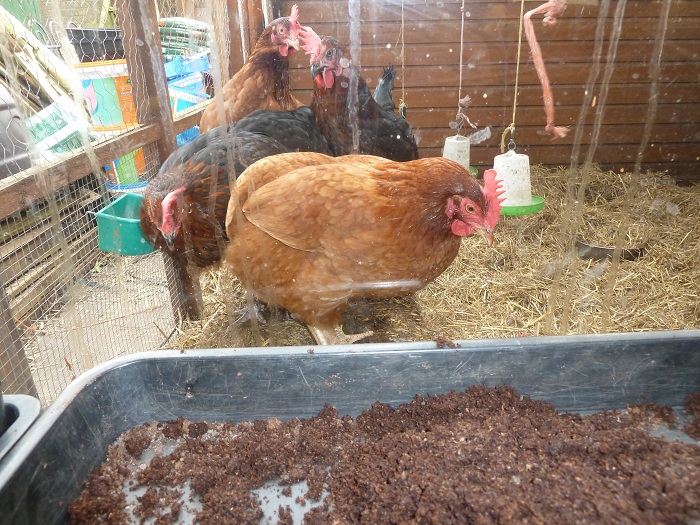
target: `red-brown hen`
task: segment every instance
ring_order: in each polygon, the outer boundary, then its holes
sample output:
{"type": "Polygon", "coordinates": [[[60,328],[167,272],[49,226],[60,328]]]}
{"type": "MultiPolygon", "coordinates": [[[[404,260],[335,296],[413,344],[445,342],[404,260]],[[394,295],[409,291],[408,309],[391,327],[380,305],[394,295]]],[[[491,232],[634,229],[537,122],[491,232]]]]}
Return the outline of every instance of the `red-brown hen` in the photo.
{"type": "Polygon", "coordinates": [[[289,80],[289,55],[299,48],[298,34],[301,27],[298,22],[299,14],[298,6],[295,4],[289,17],[280,18],[273,21],[263,31],[246,63],[224,86],[221,93],[214,98],[203,112],[199,126],[202,133],[223,124],[238,121],[257,109],[284,110],[294,109],[304,105],[292,95],[289,80]],[[226,122],[220,122],[217,97],[223,99],[226,122]]]}
{"type": "MultiPolygon", "coordinates": [[[[299,34],[304,49],[310,57],[312,76],[314,80],[314,91],[311,107],[320,131],[326,138],[332,151],[335,156],[357,153],[380,156],[395,161],[408,161],[418,159],[418,150],[415,138],[410,126],[404,118],[376,101],[372,96],[366,82],[360,75],[351,59],[349,48],[332,37],[327,36],[319,37],[310,27],[303,27],[299,34]],[[351,88],[353,75],[357,77],[356,103],[353,109],[351,88]]],[[[382,101],[384,105],[391,103],[390,99],[382,101]]],[[[384,90],[391,91],[388,85],[384,90]]]]}
{"type": "Polygon", "coordinates": [[[344,335],[340,326],[341,316],[350,300],[361,298],[387,298],[417,291],[439,276],[456,258],[462,237],[478,233],[492,243],[494,229],[500,215],[500,190],[493,170],[487,171],[483,187],[459,164],[443,158],[431,158],[401,163],[370,156],[329,157],[318,153],[291,153],[268,157],[253,164],[238,179],[229,204],[226,223],[230,243],[224,257],[239,279],[261,300],[271,305],[285,308],[306,324],[319,344],[351,343],[371,334],[344,335]]]}

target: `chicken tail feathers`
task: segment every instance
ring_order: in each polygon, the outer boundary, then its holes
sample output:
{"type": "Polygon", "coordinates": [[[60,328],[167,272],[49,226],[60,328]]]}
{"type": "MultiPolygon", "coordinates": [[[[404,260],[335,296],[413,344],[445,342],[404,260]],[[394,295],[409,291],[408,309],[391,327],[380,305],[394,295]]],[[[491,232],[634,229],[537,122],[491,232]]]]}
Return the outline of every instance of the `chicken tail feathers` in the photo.
{"type": "Polygon", "coordinates": [[[395,112],[395,106],[393,102],[392,95],[396,75],[396,71],[392,65],[390,65],[384,69],[384,73],[382,77],[379,81],[374,91],[373,97],[380,107],[386,111],[395,112]]]}

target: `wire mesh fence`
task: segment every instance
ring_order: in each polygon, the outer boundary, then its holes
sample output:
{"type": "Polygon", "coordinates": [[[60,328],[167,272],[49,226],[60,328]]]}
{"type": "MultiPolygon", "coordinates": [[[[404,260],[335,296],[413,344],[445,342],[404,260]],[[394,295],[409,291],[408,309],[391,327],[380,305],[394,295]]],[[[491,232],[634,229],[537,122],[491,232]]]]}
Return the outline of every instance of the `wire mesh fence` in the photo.
{"type": "MultiPolygon", "coordinates": [[[[99,239],[122,227],[107,218],[103,230],[99,226],[101,213],[124,195],[139,195],[160,167],[159,150],[153,143],[130,149],[117,141],[140,128],[139,105],[133,90],[132,71],[142,70],[139,63],[128,62],[115,1],[98,2],[53,0],[46,2],[0,5],[0,124],[0,188],[3,205],[0,214],[0,379],[4,392],[33,394],[46,405],[77,375],[106,360],[126,354],[158,348],[171,337],[177,320],[168,284],[169,276],[162,257],[158,252],[129,257],[108,252],[99,239]],[[120,155],[112,157],[98,152],[100,147],[116,143],[120,155]],[[84,159],[80,165],[70,162],[82,153],[84,159]]],[[[171,109],[177,119],[208,100],[202,74],[209,69],[207,25],[186,17],[197,11],[192,3],[159,2],[157,8],[171,109]]],[[[196,127],[181,131],[176,140],[182,145],[199,134],[196,127]]],[[[146,53],[135,60],[151,60],[146,53]]]]}

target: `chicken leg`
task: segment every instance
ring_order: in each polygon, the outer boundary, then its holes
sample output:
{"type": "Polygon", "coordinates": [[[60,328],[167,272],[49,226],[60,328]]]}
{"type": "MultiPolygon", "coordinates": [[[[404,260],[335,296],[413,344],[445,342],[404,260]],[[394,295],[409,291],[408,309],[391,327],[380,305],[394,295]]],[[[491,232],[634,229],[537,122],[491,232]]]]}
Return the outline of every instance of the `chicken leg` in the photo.
{"type": "Polygon", "coordinates": [[[318,345],[332,345],[351,344],[374,334],[374,331],[368,331],[357,334],[352,334],[348,335],[343,332],[341,326],[338,325],[333,328],[322,327],[311,325],[307,325],[318,345]]]}

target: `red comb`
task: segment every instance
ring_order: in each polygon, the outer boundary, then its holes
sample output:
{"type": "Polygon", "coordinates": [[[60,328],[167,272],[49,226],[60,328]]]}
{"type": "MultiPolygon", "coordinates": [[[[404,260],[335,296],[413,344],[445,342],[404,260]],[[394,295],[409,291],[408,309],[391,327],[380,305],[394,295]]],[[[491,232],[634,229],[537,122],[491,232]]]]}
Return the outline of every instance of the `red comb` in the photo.
{"type": "Polygon", "coordinates": [[[311,55],[311,63],[315,62],[320,58],[322,46],[321,38],[315,33],[311,27],[303,26],[299,34],[299,38],[302,44],[302,47],[307,55],[311,55]]]}
{"type": "Polygon", "coordinates": [[[501,201],[506,198],[501,195],[506,191],[502,186],[502,181],[497,181],[496,178],[497,174],[496,170],[491,169],[484,171],[484,181],[483,192],[488,204],[488,210],[486,216],[486,221],[493,231],[500,216],[501,210],[501,201]]]}
{"type": "Polygon", "coordinates": [[[297,25],[298,27],[299,23],[299,12],[298,5],[294,4],[292,8],[291,13],[289,17],[290,22],[292,26],[297,25]]]}

